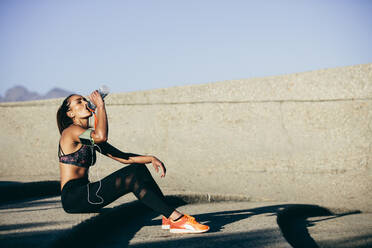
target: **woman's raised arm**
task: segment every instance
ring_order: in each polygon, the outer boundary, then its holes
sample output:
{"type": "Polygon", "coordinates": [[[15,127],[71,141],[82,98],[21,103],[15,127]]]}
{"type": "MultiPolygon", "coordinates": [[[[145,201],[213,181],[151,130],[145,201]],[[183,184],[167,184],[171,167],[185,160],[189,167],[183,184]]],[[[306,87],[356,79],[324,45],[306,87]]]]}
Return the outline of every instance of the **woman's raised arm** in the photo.
{"type": "Polygon", "coordinates": [[[97,122],[97,126],[96,126],[94,131],[92,131],[91,136],[93,139],[95,143],[99,143],[106,142],[108,139],[108,124],[106,111],[104,102],[101,96],[98,92],[99,91],[93,91],[89,97],[93,103],[93,104],[97,105],[96,106],[97,115],[96,113],[97,122]]]}

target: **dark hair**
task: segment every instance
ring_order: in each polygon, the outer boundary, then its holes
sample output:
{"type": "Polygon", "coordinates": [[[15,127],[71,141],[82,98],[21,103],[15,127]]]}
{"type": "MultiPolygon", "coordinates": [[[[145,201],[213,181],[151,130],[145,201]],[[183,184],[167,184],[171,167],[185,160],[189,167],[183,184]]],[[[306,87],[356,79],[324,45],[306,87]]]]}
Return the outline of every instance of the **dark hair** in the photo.
{"type": "Polygon", "coordinates": [[[70,106],[69,98],[76,94],[72,94],[67,97],[64,100],[62,104],[59,108],[57,112],[57,125],[60,133],[61,135],[64,129],[65,129],[73,123],[72,119],[66,115],[69,110],[69,104],[70,106]]]}

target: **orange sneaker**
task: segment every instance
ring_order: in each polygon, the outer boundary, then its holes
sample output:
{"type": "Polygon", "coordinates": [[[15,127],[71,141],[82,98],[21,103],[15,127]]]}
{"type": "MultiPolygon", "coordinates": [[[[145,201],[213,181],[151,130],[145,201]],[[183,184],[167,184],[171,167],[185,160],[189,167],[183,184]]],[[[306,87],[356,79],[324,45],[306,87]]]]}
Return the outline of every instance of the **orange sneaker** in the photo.
{"type": "Polygon", "coordinates": [[[174,221],[170,219],[170,232],[173,233],[201,233],[206,232],[209,230],[209,226],[205,225],[203,225],[197,222],[194,217],[188,215],[184,215],[180,220],[176,221],[174,221]]]}
{"type": "Polygon", "coordinates": [[[167,218],[163,216],[162,219],[162,227],[161,225],[162,229],[168,230],[169,228],[170,230],[170,219],[167,219],[167,218]]]}

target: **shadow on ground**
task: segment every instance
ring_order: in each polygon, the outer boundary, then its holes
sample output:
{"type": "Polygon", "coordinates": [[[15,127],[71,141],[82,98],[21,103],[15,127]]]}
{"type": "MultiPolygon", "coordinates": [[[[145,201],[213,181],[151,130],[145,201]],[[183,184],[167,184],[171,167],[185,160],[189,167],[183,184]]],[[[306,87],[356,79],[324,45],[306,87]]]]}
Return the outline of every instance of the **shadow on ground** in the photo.
{"type": "Polygon", "coordinates": [[[358,211],[353,211],[347,212],[340,214],[334,214],[328,209],[315,205],[302,205],[299,204],[295,205],[291,205],[287,206],[282,210],[277,213],[277,222],[279,226],[284,237],[287,241],[292,247],[311,248],[317,248],[319,247],[315,240],[311,237],[308,230],[307,226],[313,226],[317,222],[352,214],[358,214],[362,212],[358,211]],[[311,217],[322,217],[322,216],[327,218],[321,220],[313,221],[306,220],[311,217]]]}
{"type": "Polygon", "coordinates": [[[0,200],[0,204],[6,203],[10,201],[19,200],[24,200],[28,198],[56,196],[61,194],[60,189],[60,181],[51,181],[31,182],[25,183],[9,181],[0,181],[0,194],[1,196],[0,200]]]}
{"type": "MultiPolygon", "coordinates": [[[[160,220],[154,220],[158,215],[140,203],[138,202],[132,202],[103,212],[99,215],[92,218],[78,225],[66,232],[54,242],[52,247],[79,247],[83,246],[96,247],[115,247],[119,244],[122,247],[198,247],[269,247],[284,241],[277,227],[269,229],[245,232],[223,233],[219,232],[225,225],[257,215],[268,214],[277,216],[277,221],[284,237],[292,247],[319,247],[316,242],[312,239],[307,229],[308,223],[306,218],[320,216],[327,216],[330,218],[337,218],[349,214],[356,214],[360,212],[353,212],[337,215],[326,209],[315,205],[308,205],[290,204],[269,206],[240,210],[215,212],[197,215],[194,215],[198,220],[209,225],[211,228],[208,235],[195,235],[176,237],[172,234],[168,233],[160,237],[165,239],[160,241],[158,236],[157,241],[140,243],[130,245],[130,242],[138,231],[144,226],[161,225],[160,220]]],[[[168,197],[168,200],[176,207],[190,203],[178,197],[168,197]]],[[[354,239],[363,239],[366,237],[357,237],[354,239]]]]}
{"type": "MultiPolygon", "coordinates": [[[[223,211],[194,215],[200,222],[207,223],[211,228],[208,235],[190,235],[179,237],[168,232],[151,239],[154,241],[130,244],[130,242],[139,230],[144,226],[161,225],[160,220],[154,220],[158,215],[139,202],[126,203],[114,208],[105,208],[98,215],[84,221],[70,229],[64,230],[55,230],[31,232],[22,232],[0,237],[0,246],[5,248],[7,244],[12,244],[12,247],[130,247],[229,247],[275,247],[279,243],[283,243],[283,237],[292,247],[315,248],[320,246],[309,234],[308,226],[314,225],[318,222],[347,215],[360,213],[358,211],[336,214],[325,208],[315,205],[288,204],[276,205],[230,211],[223,211]],[[269,229],[242,232],[226,233],[221,232],[224,226],[257,215],[264,215],[277,216],[277,220],[280,230],[275,226],[269,229]],[[308,221],[309,217],[324,216],[324,220],[308,221]]],[[[20,184],[11,182],[0,182],[0,192],[6,194],[5,201],[15,200],[27,197],[42,197],[60,194],[58,181],[20,184]],[[29,185],[29,189],[25,190],[29,185]]],[[[328,247],[372,247],[372,241],[369,236],[360,236],[345,240],[340,240],[328,247]],[[368,244],[359,246],[353,245],[361,240],[367,240],[368,244]]],[[[167,201],[176,207],[188,204],[201,203],[208,203],[209,201],[179,196],[167,196],[167,201]]],[[[0,225],[0,230],[23,228],[22,224],[18,225],[0,225]]],[[[32,206],[33,202],[22,201],[20,205],[24,207],[28,204],[32,206]]],[[[35,226],[54,224],[53,221],[46,223],[34,223],[35,226]]]]}

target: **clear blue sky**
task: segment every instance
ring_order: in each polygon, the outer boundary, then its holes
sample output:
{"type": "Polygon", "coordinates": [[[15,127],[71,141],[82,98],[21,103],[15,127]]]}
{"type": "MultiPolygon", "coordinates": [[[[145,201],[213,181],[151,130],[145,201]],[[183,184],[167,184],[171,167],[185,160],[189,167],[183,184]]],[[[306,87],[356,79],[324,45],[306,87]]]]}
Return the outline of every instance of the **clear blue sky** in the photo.
{"type": "Polygon", "coordinates": [[[244,1],[224,0],[147,1],[105,0],[0,0],[0,94],[3,95],[7,89],[15,85],[24,85],[30,90],[45,93],[55,86],[84,94],[104,83],[108,85],[113,92],[123,92],[255,77],[277,75],[372,62],[372,0],[286,0],[244,1]]]}

